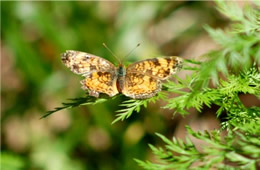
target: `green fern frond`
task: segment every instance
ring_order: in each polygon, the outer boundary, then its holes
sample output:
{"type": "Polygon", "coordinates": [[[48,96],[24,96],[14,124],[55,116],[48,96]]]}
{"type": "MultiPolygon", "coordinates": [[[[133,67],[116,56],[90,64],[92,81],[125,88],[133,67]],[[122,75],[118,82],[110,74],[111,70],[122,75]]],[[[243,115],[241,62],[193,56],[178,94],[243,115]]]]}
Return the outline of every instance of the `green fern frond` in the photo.
{"type": "Polygon", "coordinates": [[[216,131],[209,132],[205,131],[204,133],[198,132],[194,132],[191,128],[187,126],[187,132],[194,137],[207,143],[202,149],[203,150],[199,150],[188,137],[185,142],[184,140],[174,138],[170,140],[163,136],[164,135],[157,134],[162,140],[165,144],[165,149],[151,145],[149,145],[151,149],[155,155],[158,163],[153,163],[149,161],[143,161],[136,159],[134,160],[145,169],[153,169],[157,168],[158,170],[175,169],[194,169],[229,168],[236,167],[253,169],[259,165],[260,159],[260,144],[257,136],[249,136],[244,132],[247,132],[247,129],[238,129],[241,131],[235,131],[229,132],[225,139],[222,139],[220,131],[216,131]],[[244,155],[250,155],[249,157],[244,155]]]}
{"type": "Polygon", "coordinates": [[[250,7],[252,6],[247,5],[244,10],[237,5],[237,4],[230,2],[224,2],[220,0],[218,0],[216,1],[217,5],[217,8],[222,14],[226,16],[233,21],[237,22],[232,24],[232,32],[237,33],[248,33],[255,32],[260,30],[260,21],[256,18],[259,18],[260,17],[259,6],[255,8],[250,7]]]}
{"type": "Polygon", "coordinates": [[[130,117],[133,113],[134,112],[140,112],[140,110],[142,106],[147,107],[147,104],[151,102],[155,103],[156,101],[160,99],[164,99],[166,98],[166,94],[162,92],[159,92],[157,95],[151,98],[146,99],[142,100],[138,100],[132,99],[124,101],[120,106],[125,107],[124,109],[121,109],[116,112],[118,112],[117,117],[112,123],[113,124],[118,121],[120,120],[122,121],[130,117]]]}
{"type": "Polygon", "coordinates": [[[165,85],[168,89],[168,91],[180,94],[180,96],[172,98],[167,100],[168,102],[164,108],[170,109],[174,109],[184,115],[186,114],[185,110],[186,110],[192,107],[199,111],[203,108],[204,104],[209,108],[213,104],[220,106],[220,110],[217,113],[218,117],[223,110],[227,111],[231,113],[237,113],[233,111],[235,110],[230,110],[230,108],[234,108],[238,109],[246,110],[238,97],[238,93],[251,94],[256,94],[256,95],[260,94],[260,67],[256,68],[256,65],[255,65],[247,71],[241,72],[238,76],[233,75],[229,75],[225,81],[221,79],[221,83],[215,88],[205,88],[198,91],[191,86],[193,85],[188,82],[192,82],[197,75],[187,76],[183,81],[177,77],[178,83],[174,82],[169,82],[165,85]]]}
{"type": "Polygon", "coordinates": [[[108,100],[108,98],[103,97],[97,98],[90,96],[87,93],[86,97],[81,97],[79,98],[67,99],[71,101],[69,102],[65,102],[61,104],[64,106],[57,107],[53,110],[49,111],[44,115],[39,119],[45,118],[56,112],[60,111],[60,110],[72,108],[81,106],[85,105],[89,105],[91,104],[93,105],[104,102],[108,100]]]}

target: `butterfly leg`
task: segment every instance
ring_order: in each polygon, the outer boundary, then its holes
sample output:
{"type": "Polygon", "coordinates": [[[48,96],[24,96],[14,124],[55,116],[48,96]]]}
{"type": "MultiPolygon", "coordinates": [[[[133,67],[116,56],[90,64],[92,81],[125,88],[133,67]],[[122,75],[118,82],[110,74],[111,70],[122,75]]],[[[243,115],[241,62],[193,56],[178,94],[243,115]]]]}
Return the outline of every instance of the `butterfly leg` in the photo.
{"type": "Polygon", "coordinates": [[[92,96],[96,97],[97,99],[99,97],[99,93],[98,92],[89,90],[89,95],[92,96]]]}

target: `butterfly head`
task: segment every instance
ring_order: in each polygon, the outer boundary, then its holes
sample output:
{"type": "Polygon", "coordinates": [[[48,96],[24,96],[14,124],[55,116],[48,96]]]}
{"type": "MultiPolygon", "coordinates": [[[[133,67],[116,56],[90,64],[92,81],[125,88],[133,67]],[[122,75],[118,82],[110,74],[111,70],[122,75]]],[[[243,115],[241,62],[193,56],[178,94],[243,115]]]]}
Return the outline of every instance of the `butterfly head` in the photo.
{"type": "Polygon", "coordinates": [[[126,72],[125,71],[125,67],[121,64],[119,64],[118,69],[118,76],[121,77],[125,76],[126,72]]]}

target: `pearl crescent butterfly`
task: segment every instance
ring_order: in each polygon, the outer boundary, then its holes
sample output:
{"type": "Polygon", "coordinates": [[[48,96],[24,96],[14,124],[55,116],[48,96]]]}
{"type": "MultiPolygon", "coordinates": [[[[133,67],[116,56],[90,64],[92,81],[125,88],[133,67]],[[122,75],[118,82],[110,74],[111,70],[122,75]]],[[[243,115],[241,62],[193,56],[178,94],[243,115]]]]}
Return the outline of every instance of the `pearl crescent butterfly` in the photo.
{"type": "Polygon", "coordinates": [[[115,94],[121,93],[129,97],[136,99],[143,99],[150,98],[154,96],[161,90],[162,82],[160,81],[168,79],[172,75],[176,73],[182,66],[183,59],[179,57],[172,56],[149,59],[130,64],[127,68],[121,64],[117,67],[106,59],[88,53],[77,51],[69,50],[61,55],[62,62],[75,73],[81,75],[85,77],[85,79],[81,81],[82,87],[84,90],[88,90],[90,96],[94,96],[98,98],[100,93],[105,93],[111,97],[117,95],[115,94]]]}

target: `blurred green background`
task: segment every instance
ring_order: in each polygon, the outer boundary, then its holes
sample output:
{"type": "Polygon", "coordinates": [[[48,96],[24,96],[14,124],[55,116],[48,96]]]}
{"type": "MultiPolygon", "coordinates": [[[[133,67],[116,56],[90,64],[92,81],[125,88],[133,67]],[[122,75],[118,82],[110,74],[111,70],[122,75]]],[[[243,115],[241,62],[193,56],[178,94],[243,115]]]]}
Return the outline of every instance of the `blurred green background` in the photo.
{"type": "MultiPolygon", "coordinates": [[[[101,104],[65,110],[56,113],[44,119],[38,119],[47,111],[59,106],[69,98],[85,96],[79,81],[83,78],[74,74],[61,63],[60,54],[66,50],[76,50],[88,52],[105,58],[116,64],[115,60],[111,55],[102,45],[104,41],[121,58],[139,43],[142,45],[127,59],[128,63],[162,55],[176,55],[186,58],[199,59],[198,56],[217,47],[203,29],[204,23],[214,27],[223,27],[229,22],[217,12],[213,2],[191,2],[187,1],[165,2],[116,2],[2,2],[1,11],[1,125],[1,164],[3,170],[29,169],[64,170],[92,170],[96,169],[107,170],[142,169],[134,162],[133,158],[154,160],[147,143],[158,145],[162,142],[153,133],[158,132],[170,138],[174,135],[181,138],[185,136],[184,125],[189,124],[194,129],[208,129],[219,127],[219,122],[210,111],[204,110],[202,114],[198,115],[195,110],[190,110],[190,115],[184,118],[179,116],[172,117],[173,111],[159,109],[164,103],[151,104],[139,114],[135,114],[127,120],[111,125],[117,110],[121,109],[120,104],[127,97],[120,97],[101,104]]],[[[183,71],[178,74],[184,76],[189,72],[183,71]]],[[[241,1],[239,5],[243,5],[241,1]]]]}

